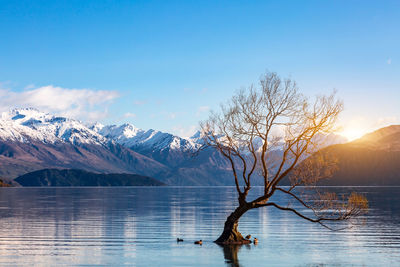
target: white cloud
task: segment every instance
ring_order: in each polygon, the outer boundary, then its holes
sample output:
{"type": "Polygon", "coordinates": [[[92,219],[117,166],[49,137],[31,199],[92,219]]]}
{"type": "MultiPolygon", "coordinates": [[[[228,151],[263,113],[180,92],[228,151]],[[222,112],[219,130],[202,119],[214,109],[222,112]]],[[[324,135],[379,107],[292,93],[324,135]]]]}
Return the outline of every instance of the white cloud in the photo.
{"type": "Polygon", "coordinates": [[[25,90],[20,92],[4,89],[0,89],[0,108],[2,111],[6,111],[12,108],[34,107],[42,111],[51,113],[89,121],[98,120],[107,116],[108,112],[108,107],[110,103],[119,96],[118,92],[114,91],[82,89],[69,89],[50,85],[36,88],[29,87],[25,90]]]}
{"type": "Polygon", "coordinates": [[[137,106],[141,106],[147,104],[147,101],[143,101],[135,100],[137,101],[133,101],[133,104],[137,106]]]}
{"type": "Polygon", "coordinates": [[[167,113],[167,118],[172,120],[176,118],[177,117],[177,113],[175,112],[171,112],[167,113]]]}
{"type": "Polygon", "coordinates": [[[208,92],[208,88],[203,88],[202,90],[201,88],[201,93],[204,94],[208,92]]]}
{"type": "Polygon", "coordinates": [[[208,106],[201,106],[197,109],[196,116],[200,116],[201,114],[209,111],[210,109],[210,107],[208,106]]]}
{"type": "Polygon", "coordinates": [[[128,112],[124,114],[124,118],[135,118],[136,116],[136,114],[129,112],[128,112]]]}
{"type": "Polygon", "coordinates": [[[388,60],[387,58],[387,63],[389,66],[392,62],[392,59],[390,58],[388,60]]]}

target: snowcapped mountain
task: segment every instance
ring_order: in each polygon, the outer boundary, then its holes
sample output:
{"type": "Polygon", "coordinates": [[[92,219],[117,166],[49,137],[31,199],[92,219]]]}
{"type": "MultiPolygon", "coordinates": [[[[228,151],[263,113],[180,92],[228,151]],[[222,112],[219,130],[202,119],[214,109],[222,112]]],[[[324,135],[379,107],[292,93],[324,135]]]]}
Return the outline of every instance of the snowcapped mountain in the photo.
{"type": "Polygon", "coordinates": [[[103,173],[135,173],[155,177],[163,175],[169,172],[169,168],[158,162],[121,145],[92,130],[79,121],[47,114],[34,109],[16,109],[1,114],[0,123],[0,175],[5,177],[12,178],[28,172],[46,168],[74,168],[103,173]]]}
{"type": "Polygon", "coordinates": [[[108,141],[106,138],[85,126],[82,122],[75,120],[56,116],[41,112],[32,108],[26,108],[24,109],[14,109],[9,112],[2,113],[0,119],[0,139],[5,140],[9,140],[23,142],[36,141],[53,144],[60,142],[75,144],[88,144],[105,145],[108,141]]]}
{"type": "Polygon", "coordinates": [[[182,138],[171,134],[158,131],[152,129],[148,130],[142,130],[130,124],[124,124],[119,126],[113,125],[105,126],[97,123],[90,128],[103,136],[112,140],[139,153],[154,159],[171,167],[175,167],[179,165],[189,157],[189,156],[201,145],[194,140],[182,138]]]}
{"type": "Polygon", "coordinates": [[[94,124],[91,128],[96,131],[100,134],[108,138],[112,139],[121,144],[127,147],[140,147],[145,146],[154,150],[164,150],[168,149],[186,151],[190,151],[198,147],[198,144],[189,139],[185,139],[168,133],[165,133],[151,129],[149,130],[144,130],[137,128],[131,124],[124,124],[119,126],[115,125],[104,126],[100,124],[94,124]]]}

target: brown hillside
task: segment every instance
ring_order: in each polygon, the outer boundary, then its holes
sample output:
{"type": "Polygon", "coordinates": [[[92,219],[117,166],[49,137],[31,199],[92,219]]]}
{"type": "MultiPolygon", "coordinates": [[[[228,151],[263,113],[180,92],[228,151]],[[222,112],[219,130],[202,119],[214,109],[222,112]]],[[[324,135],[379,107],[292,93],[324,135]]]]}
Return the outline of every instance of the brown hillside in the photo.
{"type": "MultiPolygon", "coordinates": [[[[320,180],[318,185],[357,186],[389,186],[396,185],[400,186],[400,125],[392,125],[368,134],[357,140],[350,143],[330,146],[317,153],[326,153],[338,160],[338,168],[331,178],[320,180]]],[[[316,156],[313,156],[305,160],[311,160],[316,156]]]]}

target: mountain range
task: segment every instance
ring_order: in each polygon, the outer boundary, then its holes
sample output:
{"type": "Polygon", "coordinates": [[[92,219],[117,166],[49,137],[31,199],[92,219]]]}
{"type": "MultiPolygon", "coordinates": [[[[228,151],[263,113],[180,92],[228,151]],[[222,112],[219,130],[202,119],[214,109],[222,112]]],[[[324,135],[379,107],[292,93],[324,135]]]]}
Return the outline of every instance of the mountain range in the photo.
{"type": "Polygon", "coordinates": [[[73,168],[91,171],[108,173],[112,172],[119,173],[125,172],[132,173],[144,173],[149,176],[156,176],[161,173],[167,172],[168,168],[157,162],[104,137],[76,120],[46,114],[33,109],[15,109],[9,112],[3,113],[0,120],[0,176],[8,178],[14,178],[22,174],[32,171],[47,168],[73,168]]]}
{"type": "MultiPolygon", "coordinates": [[[[97,173],[120,173],[135,174],[152,177],[168,185],[234,185],[229,162],[215,150],[210,148],[204,149],[194,157],[194,153],[202,144],[198,133],[189,138],[182,138],[172,134],[154,130],[142,130],[130,124],[116,125],[104,125],[97,123],[89,125],[77,120],[44,113],[32,108],[24,108],[2,113],[0,119],[0,176],[4,181],[16,183],[14,179],[27,173],[44,169],[77,169],[97,173]]],[[[341,163],[339,170],[327,183],[338,184],[330,181],[340,181],[345,184],[346,179],[342,178],[355,179],[354,177],[377,177],[384,172],[395,180],[399,180],[397,174],[400,169],[400,126],[391,126],[369,134],[358,140],[348,143],[341,137],[336,135],[328,136],[323,152],[335,154],[339,158],[344,159],[341,163]]]]}
{"type": "Polygon", "coordinates": [[[130,173],[153,177],[165,183],[173,185],[229,185],[233,183],[227,161],[215,151],[205,149],[198,158],[192,155],[201,145],[197,134],[191,138],[184,138],[154,130],[141,130],[130,124],[104,126],[98,123],[89,125],[77,120],[44,113],[32,108],[24,108],[2,113],[0,119],[0,176],[10,180],[26,173],[43,169],[80,169],[96,173],[130,173]]]}

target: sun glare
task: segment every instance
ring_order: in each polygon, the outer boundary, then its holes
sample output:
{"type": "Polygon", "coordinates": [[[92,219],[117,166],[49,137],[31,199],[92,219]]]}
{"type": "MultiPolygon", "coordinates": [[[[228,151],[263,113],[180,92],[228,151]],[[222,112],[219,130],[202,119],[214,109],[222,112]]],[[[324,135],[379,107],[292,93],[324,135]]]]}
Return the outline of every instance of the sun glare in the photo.
{"type": "Polygon", "coordinates": [[[365,129],[357,128],[346,128],[342,131],[337,134],[339,134],[343,136],[349,140],[347,141],[352,141],[362,137],[364,135],[365,135],[367,131],[365,129]]]}

